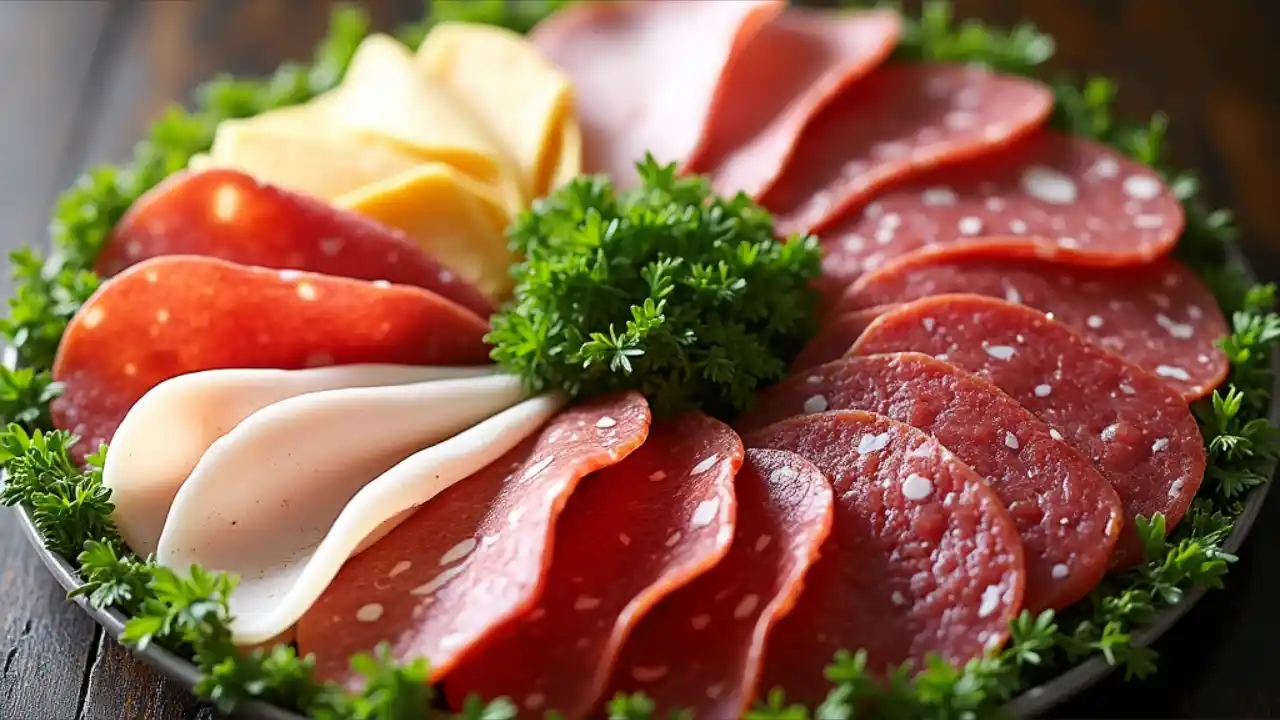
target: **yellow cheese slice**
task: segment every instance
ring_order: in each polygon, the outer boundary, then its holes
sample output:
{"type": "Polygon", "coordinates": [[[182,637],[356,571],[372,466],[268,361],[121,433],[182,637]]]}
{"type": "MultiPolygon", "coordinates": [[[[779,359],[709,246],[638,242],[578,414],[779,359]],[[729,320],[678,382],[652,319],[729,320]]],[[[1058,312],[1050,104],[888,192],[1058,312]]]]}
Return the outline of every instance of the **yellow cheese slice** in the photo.
{"type": "Polygon", "coordinates": [[[277,118],[261,124],[254,119],[225,121],[220,124],[207,160],[192,160],[191,168],[223,167],[240,170],[262,182],[329,200],[333,199],[362,187],[403,173],[426,162],[422,157],[387,140],[356,135],[318,126],[307,132],[277,118]]]}
{"type": "Polygon", "coordinates": [[[501,145],[451,89],[430,79],[417,67],[413,56],[404,45],[386,35],[374,34],[365,39],[357,49],[342,83],[325,107],[327,116],[354,132],[392,140],[426,159],[446,163],[494,188],[511,212],[522,208],[526,201],[511,163],[501,145]]]}
{"type": "Polygon", "coordinates": [[[449,22],[440,24],[429,33],[417,53],[418,66],[429,77],[459,94],[502,142],[516,166],[524,193],[534,197],[542,196],[580,171],[581,141],[570,78],[538,54],[534,47],[519,34],[502,28],[470,23],[449,22]]]}
{"type": "Polygon", "coordinates": [[[488,186],[444,163],[432,163],[420,166],[394,177],[362,188],[335,200],[334,205],[352,210],[404,231],[418,242],[422,248],[456,273],[496,300],[505,300],[514,284],[508,272],[513,257],[507,248],[504,232],[511,216],[503,203],[488,186]]]}
{"type": "Polygon", "coordinates": [[[209,153],[197,153],[189,159],[187,167],[194,171],[201,171],[215,166],[213,159],[209,153]]]}

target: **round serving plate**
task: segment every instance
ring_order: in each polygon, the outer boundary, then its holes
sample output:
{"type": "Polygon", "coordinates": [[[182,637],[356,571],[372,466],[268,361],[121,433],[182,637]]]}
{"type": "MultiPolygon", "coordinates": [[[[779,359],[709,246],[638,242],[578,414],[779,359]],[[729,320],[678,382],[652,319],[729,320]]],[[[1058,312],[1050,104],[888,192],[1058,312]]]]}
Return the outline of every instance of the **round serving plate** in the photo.
{"type": "MultiPolygon", "coordinates": [[[[1046,682],[1029,689],[1006,705],[1004,710],[1013,717],[1036,717],[1084,691],[1110,674],[1115,668],[1098,655],[1046,682]]],[[[70,593],[84,584],[76,570],[63,558],[48,549],[36,530],[27,508],[18,506],[17,511],[24,533],[58,583],[70,593]]],[[[1147,647],[1155,642],[1192,608],[1204,594],[1204,587],[1197,587],[1185,594],[1181,601],[1160,611],[1149,624],[1134,633],[1132,644],[1139,647],[1147,647]]],[[[200,673],[191,662],[157,645],[152,645],[143,650],[132,649],[133,653],[189,690],[199,681],[200,673]]],[[[1269,481],[1253,489],[1249,494],[1244,507],[1224,545],[1226,551],[1235,555],[1246,539],[1260,511],[1270,486],[1269,481]]],[[[240,704],[233,716],[255,720],[304,720],[303,716],[264,702],[253,701],[240,704]]],[[[71,599],[118,641],[127,617],[115,610],[101,610],[90,605],[83,595],[71,599]]],[[[1280,353],[1273,357],[1272,368],[1278,374],[1268,415],[1272,423],[1280,424],[1280,353]]],[[[1228,262],[1242,267],[1252,282],[1258,279],[1237,246],[1229,245],[1228,262]]],[[[13,367],[13,354],[6,349],[3,360],[4,366],[13,367]]],[[[0,470],[0,485],[4,478],[0,470]]]]}

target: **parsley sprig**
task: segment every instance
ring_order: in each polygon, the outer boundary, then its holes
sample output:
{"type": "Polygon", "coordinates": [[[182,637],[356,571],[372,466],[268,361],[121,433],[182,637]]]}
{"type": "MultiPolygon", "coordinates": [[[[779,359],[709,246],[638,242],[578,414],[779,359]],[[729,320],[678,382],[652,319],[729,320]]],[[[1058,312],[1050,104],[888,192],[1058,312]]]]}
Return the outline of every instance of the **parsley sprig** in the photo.
{"type": "Polygon", "coordinates": [[[509,231],[510,247],[525,258],[512,269],[517,282],[513,303],[492,319],[492,357],[511,373],[521,376],[532,389],[560,388],[574,396],[593,395],[630,387],[644,392],[660,415],[696,408],[728,419],[749,406],[760,388],[784,377],[787,365],[815,329],[816,294],[808,285],[820,272],[817,240],[813,236],[776,241],[771,216],[742,193],[732,198],[714,197],[705,178],[678,176],[674,164],[660,165],[650,157],[637,165],[640,185],[620,194],[603,175],[576,178],[520,216],[509,231]]]}

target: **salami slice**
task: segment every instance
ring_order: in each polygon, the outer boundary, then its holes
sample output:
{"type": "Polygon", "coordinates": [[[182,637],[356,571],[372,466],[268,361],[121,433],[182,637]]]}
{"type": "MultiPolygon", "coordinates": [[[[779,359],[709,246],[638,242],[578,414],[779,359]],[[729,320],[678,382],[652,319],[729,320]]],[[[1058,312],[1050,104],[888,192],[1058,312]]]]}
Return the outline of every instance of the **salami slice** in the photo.
{"type": "Polygon", "coordinates": [[[650,416],[647,402],[638,393],[630,392],[579,405],[562,412],[540,432],[479,473],[442,492],[372,548],[350,560],[298,625],[297,643],[301,653],[315,653],[318,677],[350,684],[363,680],[349,668],[348,657],[387,641],[396,660],[430,658],[433,682],[442,680],[463,657],[479,648],[497,627],[529,610],[540,594],[551,557],[551,535],[561,510],[582,477],[614,464],[640,446],[648,434],[650,416]]]}
{"type": "Polygon", "coordinates": [[[1127,568],[1143,559],[1143,548],[1134,526],[1135,517],[1164,513],[1169,530],[1180,520],[1202,481],[1206,458],[1198,426],[1181,395],[1159,378],[1105,350],[1032,308],[998,299],[969,295],[940,295],[908,303],[876,319],[858,341],[852,352],[859,355],[906,351],[929,353],[989,380],[1053,428],[1053,432],[1090,458],[1117,491],[1125,511],[1125,523],[1112,560],[1112,568],[1127,568]]]}
{"type": "Polygon", "coordinates": [[[774,213],[779,233],[816,232],[821,235],[846,212],[856,208],[889,183],[901,181],[935,167],[992,152],[1037,129],[1045,120],[1053,107],[1053,93],[1040,83],[967,66],[934,64],[890,64],[845,90],[807,126],[803,137],[777,183],[761,199],[762,204],[774,213]]]}
{"type": "Polygon", "coordinates": [[[742,718],[756,695],[767,639],[777,621],[791,610],[803,586],[804,574],[817,559],[818,549],[831,530],[833,496],[827,479],[809,462],[794,454],[776,450],[748,449],[744,465],[734,483],[739,507],[735,537],[727,556],[711,570],[658,604],[633,631],[620,657],[608,694],[642,692],[655,702],[655,717],[664,717],[681,708],[700,718],[742,718]]]}
{"type": "Polygon", "coordinates": [[[975,238],[1022,238],[1007,245],[1004,253],[1060,259],[1086,266],[1120,266],[1147,262],[1170,252],[1185,223],[1182,206],[1167,185],[1151,170],[1094,141],[1046,129],[1006,150],[962,164],[936,170],[876,197],[875,201],[825,231],[824,275],[832,282],[848,282],[890,260],[926,246],[970,241],[975,238]]]}
{"type": "Polygon", "coordinates": [[[198,256],[170,256],[151,259],[133,266],[103,284],[73,318],[60,342],[52,376],[64,385],[64,393],[50,404],[55,425],[84,439],[76,447],[96,449],[99,443],[108,442],[129,408],[151,388],[167,379],[195,371],[230,368],[300,369],[306,367],[368,363],[416,365],[473,365],[486,363],[488,350],[482,339],[487,325],[474,314],[426,290],[287,270],[265,270],[198,256]]]}
{"type": "Polygon", "coordinates": [[[687,171],[709,175],[718,194],[730,196],[740,191],[757,198],[766,191],[782,171],[808,122],[850,85],[858,81],[886,60],[901,34],[901,18],[896,12],[879,11],[834,13],[827,10],[792,7],[762,27],[725,74],[723,99],[713,109],[704,146],[686,167],[687,171]]]}
{"type": "Polygon", "coordinates": [[[962,663],[1005,641],[1009,622],[1021,608],[1025,574],[1022,548],[1013,522],[991,488],[935,439],[907,425],[864,411],[837,411],[788,419],[745,436],[750,445],[790,450],[812,461],[832,482],[836,500],[833,529],[809,573],[795,609],[779,622],[770,639],[762,689],[785,687],[789,701],[812,705],[821,702],[829,688],[823,672],[837,650],[865,649],[872,673],[909,660],[919,667],[932,652],[953,663],[962,663]]]}
{"type": "Polygon", "coordinates": [[[1002,257],[1011,242],[996,240],[972,246],[946,246],[914,253],[864,276],[842,297],[836,312],[903,302],[937,294],[966,293],[1003,298],[1051,314],[1054,319],[1093,338],[1095,342],[1166,380],[1191,402],[1209,393],[1224,380],[1230,367],[1226,355],[1216,344],[1229,330],[1213,295],[1186,266],[1170,258],[1123,268],[1086,268],[1045,259],[1002,257]]]}
{"type": "Polygon", "coordinates": [[[636,184],[635,164],[649,152],[661,163],[685,163],[705,141],[713,107],[724,96],[723,81],[728,69],[759,29],[786,6],[779,0],[691,3],[678,0],[626,0],[609,2],[585,2],[572,5],[539,24],[530,37],[540,52],[568,75],[574,87],[582,133],[584,172],[609,174],[620,188],[636,184]]]}
{"type": "Polygon", "coordinates": [[[1051,428],[994,385],[947,363],[916,352],[848,358],[810,369],[761,393],[756,410],[737,424],[745,432],[793,416],[826,410],[860,410],[877,413],[911,425],[931,435],[988,482],[1009,511],[1023,543],[1027,570],[1025,607],[1033,612],[1064,607],[1084,597],[1104,576],[1122,524],[1122,508],[1116,492],[1085,456],[1051,435],[1051,428]]]}
{"type": "Polygon", "coordinates": [[[117,224],[97,260],[96,272],[108,277],[146,259],[168,255],[202,255],[242,264],[278,269],[293,269],[342,277],[404,284],[425,288],[486,318],[496,309],[485,295],[428,255],[404,233],[349,211],[341,210],[321,200],[261,183],[237,170],[218,169],[201,172],[181,172],[165,180],[134,203],[117,224]]]}
{"type": "Polygon", "coordinates": [[[479,653],[462,662],[444,682],[447,696],[460,700],[472,691],[483,697],[510,696],[532,716],[540,716],[543,709],[554,709],[570,720],[586,716],[602,696],[621,649],[634,627],[657,602],[717,564],[729,549],[737,510],[732,480],[743,461],[743,446],[737,435],[725,425],[705,415],[690,413],[654,426],[646,443],[622,462],[591,477],[572,496],[557,525],[553,557],[542,596],[533,611],[511,624],[479,653]]]}
{"type": "Polygon", "coordinates": [[[796,373],[840,358],[846,354],[856,340],[871,322],[891,306],[861,309],[843,313],[825,321],[819,331],[801,351],[790,366],[790,372],[796,373]]]}

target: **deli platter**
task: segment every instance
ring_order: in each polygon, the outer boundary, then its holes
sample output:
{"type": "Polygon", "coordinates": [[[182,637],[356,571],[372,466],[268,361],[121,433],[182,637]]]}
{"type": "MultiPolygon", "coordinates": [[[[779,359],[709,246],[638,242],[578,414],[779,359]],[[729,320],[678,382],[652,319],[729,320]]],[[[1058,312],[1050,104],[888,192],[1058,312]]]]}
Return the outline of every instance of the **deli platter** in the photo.
{"type": "Polygon", "coordinates": [[[224,711],[266,718],[787,718],[1036,716],[1112,671],[1143,678],[1159,667],[1150,643],[1226,575],[1261,505],[1280,445],[1274,410],[1275,287],[1255,284],[1236,247],[1228,213],[1205,208],[1193,177],[1166,165],[1163,115],[1137,125],[1111,117],[1111,83],[1046,77],[1053,41],[1027,25],[1008,30],[954,21],[945,2],[908,15],[894,7],[816,8],[776,1],[503,2],[434,3],[433,15],[392,35],[370,31],[359,9],[339,8],[312,65],[285,64],[270,80],[215,78],[192,109],[169,109],[126,167],[90,169],[55,208],[52,254],[16,252],[1,392],[3,491],[53,575],[111,635],[224,711]]]}

